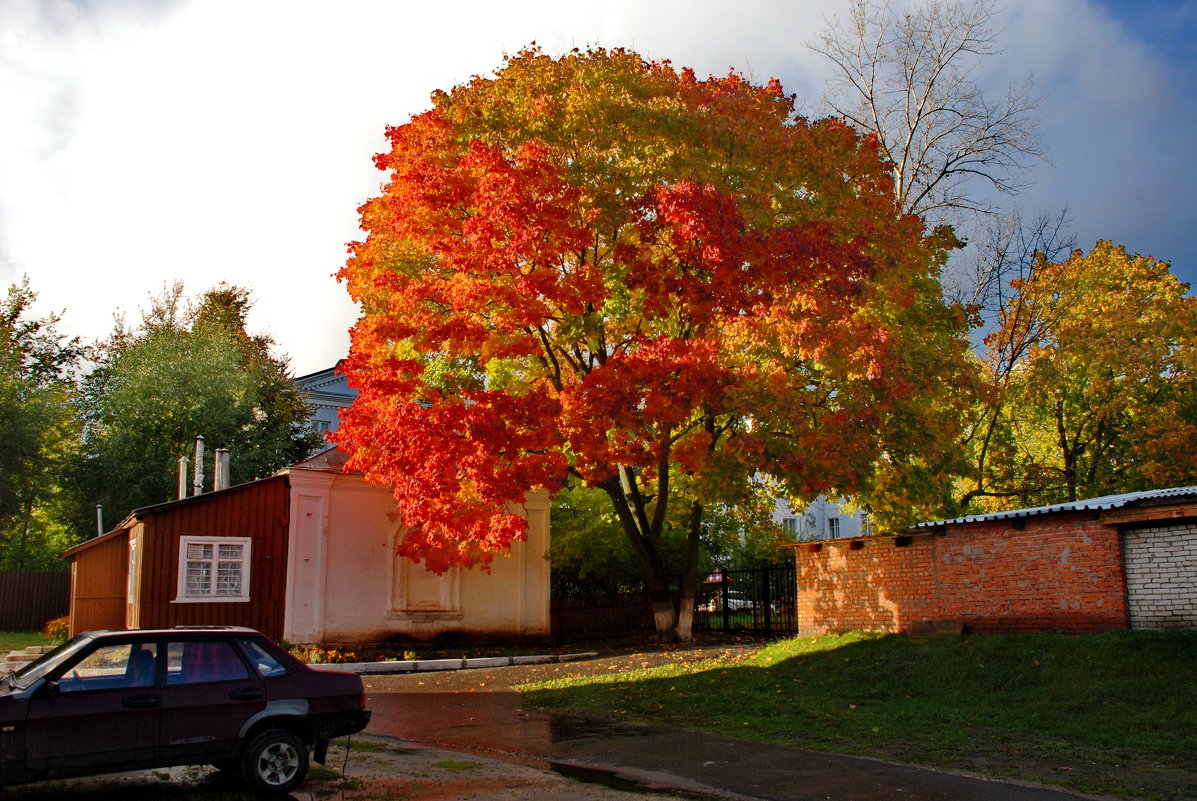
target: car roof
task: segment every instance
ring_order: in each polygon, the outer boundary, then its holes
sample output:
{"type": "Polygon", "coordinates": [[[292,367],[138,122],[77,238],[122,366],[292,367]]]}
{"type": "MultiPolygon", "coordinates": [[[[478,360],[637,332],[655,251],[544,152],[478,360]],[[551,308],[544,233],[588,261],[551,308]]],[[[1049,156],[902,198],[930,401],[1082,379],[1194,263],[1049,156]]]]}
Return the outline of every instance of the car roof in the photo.
{"type": "Polygon", "coordinates": [[[145,638],[169,636],[174,637],[200,637],[217,635],[234,636],[265,636],[256,630],[248,627],[228,626],[181,626],[167,629],[100,630],[82,632],[78,635],[97,639],[122,638],[145,638]]]}

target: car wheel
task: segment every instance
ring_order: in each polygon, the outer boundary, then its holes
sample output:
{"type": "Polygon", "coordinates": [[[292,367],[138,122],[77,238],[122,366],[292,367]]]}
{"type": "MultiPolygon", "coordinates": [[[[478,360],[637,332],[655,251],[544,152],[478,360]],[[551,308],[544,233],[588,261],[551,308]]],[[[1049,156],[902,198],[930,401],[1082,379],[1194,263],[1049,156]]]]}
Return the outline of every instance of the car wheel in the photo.
{"type": "Polygon", "coordinates": [[[259,792],[287,793],[303,781],[308,768],[308,755],[306,746],[298,736],[286,730],[270,730],[256,737],[250,744],[243,757],[242,764],[243,773],[251,788],[259,792]]]}

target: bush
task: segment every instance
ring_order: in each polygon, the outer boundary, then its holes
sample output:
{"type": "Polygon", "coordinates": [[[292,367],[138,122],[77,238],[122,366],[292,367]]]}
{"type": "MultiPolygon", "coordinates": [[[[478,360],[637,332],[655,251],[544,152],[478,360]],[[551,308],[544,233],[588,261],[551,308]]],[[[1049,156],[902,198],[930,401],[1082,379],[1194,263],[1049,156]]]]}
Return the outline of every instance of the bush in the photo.
{"type": "Polygon", "coordinates": [[[310,664],[328,664],[353,662],[357,661],[356,653],[352,651],[343,651],[335,649],[327,649],[316,647],[306,649],[301,647],[288,646],[291,654],[301,661],[310,664]]]}
{"type": "Polygon", "coordinates": [[[70,621],[69,616],[64,616],[48,621],[45,625],[43,632],[47,639],[57,642],[63,642],[69,637],[70,621]]]}

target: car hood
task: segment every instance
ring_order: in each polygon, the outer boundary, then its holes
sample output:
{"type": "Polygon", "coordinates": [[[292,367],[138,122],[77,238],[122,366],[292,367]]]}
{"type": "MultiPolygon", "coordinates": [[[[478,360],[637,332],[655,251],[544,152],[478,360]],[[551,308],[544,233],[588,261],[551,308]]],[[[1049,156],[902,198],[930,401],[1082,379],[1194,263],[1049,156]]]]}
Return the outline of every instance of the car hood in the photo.
{"type": "Polygon", "coordinates": [[[14,691],[4,679],[0,679],[0,721],[5,723],[24,719],[29,691],[14,691]]]}

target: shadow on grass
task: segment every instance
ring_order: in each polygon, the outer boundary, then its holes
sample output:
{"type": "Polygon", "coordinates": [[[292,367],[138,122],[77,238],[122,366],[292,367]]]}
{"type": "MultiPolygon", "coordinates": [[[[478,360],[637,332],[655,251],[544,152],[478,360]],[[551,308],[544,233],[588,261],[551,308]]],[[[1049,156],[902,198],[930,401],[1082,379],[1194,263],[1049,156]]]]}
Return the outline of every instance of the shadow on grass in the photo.
{"type": "Polygon", "coordinates": [[[534,706],[669,725],[800,747],[836,751],[1062,785],[1091,792],[1114,792],[1158,798],[1197,798],[1197,672],[1197,632],[1114,632],[1100,635],[994,635],[945,637],[920,642],[901,636],[854,633],[837,637],[801,637],[779,642],[753,653],[697,662],[679,662],[647,670],[554,682],[523,688],[525,700],[534,706]]]}

